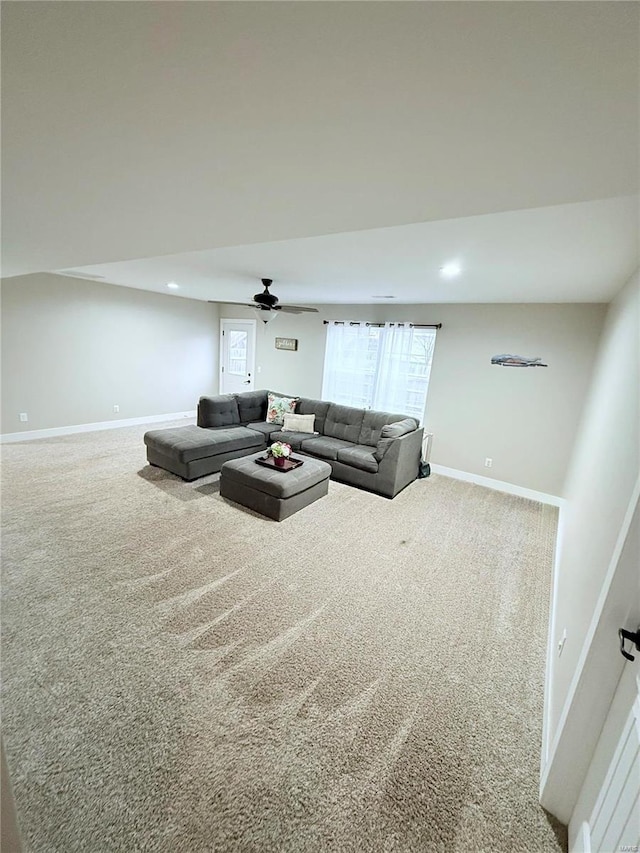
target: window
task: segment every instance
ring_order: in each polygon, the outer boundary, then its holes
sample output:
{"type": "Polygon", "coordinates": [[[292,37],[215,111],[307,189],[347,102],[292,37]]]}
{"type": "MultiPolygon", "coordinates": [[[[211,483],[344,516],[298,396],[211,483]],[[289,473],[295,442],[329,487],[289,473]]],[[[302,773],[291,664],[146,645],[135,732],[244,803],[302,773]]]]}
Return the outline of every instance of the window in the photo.
{"type": "Polygon", "coordinates": [[[364,324],[332,323],[328,325],[322,395],[324,399],[347,405],[410,415],[422,423],[424,412],[437,330],[430,328],[417,328],[408,324],[389,324],[378,326],[364,324]]]}
{"type": "Polygon", "coordinates": [[[236,375],[245,375],[247,370],[247,359],[248,333],[245,331],[233,329],[229,333],[230,337],[229,344],[229,366],[228,373],[236,375]]]}

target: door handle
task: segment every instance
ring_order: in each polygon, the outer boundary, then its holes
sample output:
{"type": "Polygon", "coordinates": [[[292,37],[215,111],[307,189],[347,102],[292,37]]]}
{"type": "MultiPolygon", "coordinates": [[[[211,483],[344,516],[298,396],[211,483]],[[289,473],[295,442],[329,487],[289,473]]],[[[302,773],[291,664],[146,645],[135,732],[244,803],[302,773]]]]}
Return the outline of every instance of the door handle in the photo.
{"type": "Polygon", "coordinates": [[[618,632],[620,643],[620,650],[622,655],[628,660],[633,661],[635,660],[635,656],[626,651],[625,646],[625,641],[628,640],[633,644],[635,644],[635,649],[640,652],[640,625],[635,633],[621,628],[618,632]]]}
{"type": "Polygon", "coordinates": [[[243,384],[251,384],[251,380],[250,379],[243,381],[243,384]]]}

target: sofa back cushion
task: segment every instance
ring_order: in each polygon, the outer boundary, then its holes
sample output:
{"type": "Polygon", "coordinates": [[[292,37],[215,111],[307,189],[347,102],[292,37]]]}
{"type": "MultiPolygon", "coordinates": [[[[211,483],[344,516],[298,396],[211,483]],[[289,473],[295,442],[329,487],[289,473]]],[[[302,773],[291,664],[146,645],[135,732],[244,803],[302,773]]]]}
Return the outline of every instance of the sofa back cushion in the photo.
{"type": "Polygon", "coordinates": [[[220,395],[213,397],[201,397],[198,406],[198,413],[197,426],[208,428],[213,428],[229,426],[236,426],[240,424],[240,418],[237,400],[234,395],[220,395]]]}
{"type": "Polygon", "coordinates": [[[266,417],[267,399],[267,392],[264,390],[245,392],[235,395],[237,401],[240,420],[242,424],[258,422],[264,422],[266,417]]]}
{"type": "MultiPolygon", "coordinates": [[[[396,414],[368,410],[365,411],[359,438],[358,444],[371,446],[373,447],[377,446],[383,427],[393,423],[406,420],[406,415],[396,414]]],[[[413,421],[416,427],[417,422],[413,421]]]]}
{"type": "Polygon", "coordinates": [[[314,430],[323,435],[326,416],[330,405],[329,402],[308,398],[301,397],[296,407],[296,413],[306,415],[315,414],[314,430]]]}
{"type": "Polygon", "coordinates": [[[324,435],[358,444],[364,415],[364,410],[340,405],[330,402],[324,425],[324,435]]]}

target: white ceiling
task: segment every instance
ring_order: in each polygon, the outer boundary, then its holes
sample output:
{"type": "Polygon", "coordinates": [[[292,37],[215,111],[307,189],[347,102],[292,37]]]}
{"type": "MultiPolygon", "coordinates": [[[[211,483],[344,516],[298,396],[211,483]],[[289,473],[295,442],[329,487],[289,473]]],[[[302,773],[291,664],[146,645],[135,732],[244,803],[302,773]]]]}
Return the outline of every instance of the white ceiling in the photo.
{"type": "Polygon", "coordinates": [[[163,290],[167,280],[179,281],[182,296],[241,301],[256,291],[259,277],[272,277],[281,302],[361,302],[392,293],[401,301],[608,301],[638,264],[638,29],[640,6],[634,2],[439,3],[421,2],[64,3],[3,3],[3,275],[74,269],[105,276],[110,283],[163,290]],[[463,262],[464,275],[444,284],[436,270],[454,256],[463,262]]]}
{"type": "Polygon", "coordinates": [[[180,290],[173,293],[192,298],[242,302],[261,289],[260,277],[274,278],[273,290],[283,303],[368,303],[380,301],[374,297],[392,295],[400,302],[561,302],[609,300],[635,269],[628,261],[633,256],[638,234],[637,196],[623,198],[316,237],[249,245],[79,268],[78,272],[89,277],[99,276],[113,283],[167,293],[166,282],[179,283],[180,290]],[[463,268],[459,278],[443,279],[439,267],[456,260],[463,268]]]}

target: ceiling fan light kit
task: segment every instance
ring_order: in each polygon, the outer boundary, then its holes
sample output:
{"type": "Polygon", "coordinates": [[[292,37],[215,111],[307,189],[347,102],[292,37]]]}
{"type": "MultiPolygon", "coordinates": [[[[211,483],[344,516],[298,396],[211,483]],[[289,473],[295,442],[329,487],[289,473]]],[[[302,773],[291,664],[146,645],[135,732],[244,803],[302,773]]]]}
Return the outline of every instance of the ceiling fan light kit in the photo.
{"type": "Polygon", "coordinates": [[[267,309],[259,307],[255,307],[255,312],[256,316],[260,321],[266,325],[277,317],[277,314],[275,310],[267,309]]]}

